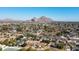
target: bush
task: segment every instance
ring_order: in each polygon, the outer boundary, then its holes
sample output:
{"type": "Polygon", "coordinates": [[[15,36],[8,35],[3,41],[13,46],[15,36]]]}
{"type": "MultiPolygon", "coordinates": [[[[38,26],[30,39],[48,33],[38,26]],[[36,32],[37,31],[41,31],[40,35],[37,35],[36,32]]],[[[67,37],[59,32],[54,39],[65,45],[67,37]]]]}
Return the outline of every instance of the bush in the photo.
{"type": "Polygon", "coordinates": [[[0,46],[0,51],[2,51],[2,48],[0,46]]]}
{"type": "Polygon", "coordinates": [[[55,46],[59,49],[63,49],[64,47],[64,43],[60,42],[62,43],[60,43],[55,46]]]}
{"type": "Polygon", "coordinates": [[[16,40],[14,39],[9,39],[11,40],[7,39],[5,40],[1,43],[1,44],[9,46],[15,46],[16,44],[16,40]]]}

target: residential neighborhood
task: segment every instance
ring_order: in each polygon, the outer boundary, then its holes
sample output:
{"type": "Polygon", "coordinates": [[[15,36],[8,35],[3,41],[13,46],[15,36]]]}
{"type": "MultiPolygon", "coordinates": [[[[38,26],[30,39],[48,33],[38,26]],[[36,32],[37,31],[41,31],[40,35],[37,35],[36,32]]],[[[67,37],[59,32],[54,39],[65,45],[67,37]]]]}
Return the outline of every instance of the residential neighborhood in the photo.
{"type": "Polygon", "coordinates": [[[51,18],[50,18],[43,16],[39,18],[34,18],[28,21],[6,21],[8,22],[4,21],[1,21],[0,24],[0,51],[79,51],[79,22],[66,22],[60,21],[62,22],[56,21],[52,21],[51,18]]]}

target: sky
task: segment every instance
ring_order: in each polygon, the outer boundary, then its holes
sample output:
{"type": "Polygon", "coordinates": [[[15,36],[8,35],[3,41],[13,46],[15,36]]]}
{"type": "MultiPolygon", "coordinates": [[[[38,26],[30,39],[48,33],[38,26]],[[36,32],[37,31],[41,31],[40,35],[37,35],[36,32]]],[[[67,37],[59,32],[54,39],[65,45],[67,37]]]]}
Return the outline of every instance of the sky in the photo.
{"type": "Polygon", "coordinates": [[[79,21],[79,7],[0,7],[0,19],[4,19],[9,18],[17,20],[26,20],[30,19],[34,17],[38,17],[45,16],[51,18],[56,21],[79,21]]]}

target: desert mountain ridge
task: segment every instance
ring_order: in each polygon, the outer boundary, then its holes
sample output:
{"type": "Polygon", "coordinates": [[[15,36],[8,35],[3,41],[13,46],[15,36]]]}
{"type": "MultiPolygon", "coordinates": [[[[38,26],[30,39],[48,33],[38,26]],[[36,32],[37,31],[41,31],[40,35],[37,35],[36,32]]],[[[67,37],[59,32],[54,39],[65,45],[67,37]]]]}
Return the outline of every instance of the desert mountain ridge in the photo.
{"type": "Polygon", "coordinates": [[[52,19],[45,16],[42,16],[38,18],[35,17],[31,19],[31,22],[40,22],[38,23],[44,22],[42,23],[46,22],[46,23],[54,21],[52,19]]]}
{"type": "Polygon", "coordinates": [[[79,23],[77,20],[77,22],[75,21],[76,22],[70,21],[56,21],[51,18],[44,16],[42,16],[38,18],[36,17],[32,17],[34,18],[24,20],[18,19],[14,19],[10,18],[0,19],[0,23],[23,23],[21,22],[27,23],[31,22],[32,24],[32,22],[41,23],[56,23],[54,22],[61,23],[79,23]]]}
{"type": "Polygon", "coordinates": [[[16,19],[18,20],[9,18],[1,19],[0,18],[0,22],[34,22],[45,23],[43,22],[48,23],[54,21],[50,18],[45,16],[42,16],[38,18],[36,17],[34,17],[28,20],[27,19],[25,20],[20,20],[16,19]]]}

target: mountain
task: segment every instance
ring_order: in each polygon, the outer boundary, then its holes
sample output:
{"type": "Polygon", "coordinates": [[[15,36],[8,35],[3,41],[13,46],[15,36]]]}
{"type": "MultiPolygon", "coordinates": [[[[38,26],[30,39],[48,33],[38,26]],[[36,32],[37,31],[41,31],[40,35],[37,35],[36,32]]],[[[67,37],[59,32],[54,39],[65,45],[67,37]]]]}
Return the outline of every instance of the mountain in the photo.
{"type": "Polygon", "coordinates": [[[0,23],[19,23],[24,22],[22,20],[18,20],[7,18],[3,19],[0,19],[0,23]]]}
{"type": "Polygon", "coordinates": [[[17,20],[8,18],[2,19],[0,19],[0,23],[23,23],[21,22],[27,23],[31,22],[42,23],[49,23],[54,21],[52,19],[45,16],[44,16],[37,18],[38,17],[33,17],[32,19],[24,21],[22,20],[17,20]]]}
{"type": "Polygon", "coordinates": [[[49,23],[54,21],[50,18],[43,16],[38,18],[35,17],[31,19],[31,22],[35,22],[44,23],[49,23]]]}

